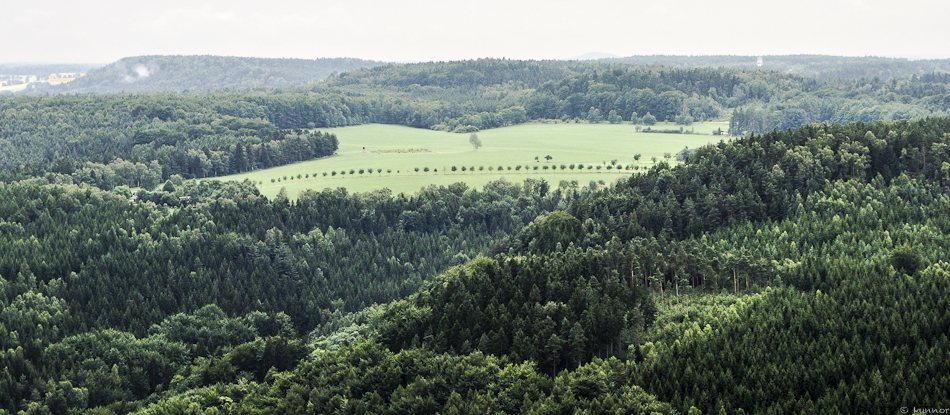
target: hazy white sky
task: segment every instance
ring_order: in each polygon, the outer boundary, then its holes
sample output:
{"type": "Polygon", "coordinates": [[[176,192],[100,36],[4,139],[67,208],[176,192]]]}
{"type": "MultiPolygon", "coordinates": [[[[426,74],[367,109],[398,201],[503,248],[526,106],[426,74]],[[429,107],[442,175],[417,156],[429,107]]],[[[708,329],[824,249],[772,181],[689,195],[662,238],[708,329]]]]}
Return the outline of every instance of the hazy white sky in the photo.
{"type": "Polygon", "coordinates": [[[388,61],[421,61],[500,57],[524,59],[564,59],[593,51],[623,56],[661,54],[690,55],[730,54],[737,55],[814,54],[863,56],[950,57],[950,0],[590,0],[465,0],[276,0],[267,2],[243,0],[171,0],[146,2],[125,0],[70,1],[47,0],[40,2],[14,2],[6,6],[0,32],[0,62],[111,62],[127,56],[161,54],[185,55],[200,54],[295,58],[350,57],[388,61]]]}

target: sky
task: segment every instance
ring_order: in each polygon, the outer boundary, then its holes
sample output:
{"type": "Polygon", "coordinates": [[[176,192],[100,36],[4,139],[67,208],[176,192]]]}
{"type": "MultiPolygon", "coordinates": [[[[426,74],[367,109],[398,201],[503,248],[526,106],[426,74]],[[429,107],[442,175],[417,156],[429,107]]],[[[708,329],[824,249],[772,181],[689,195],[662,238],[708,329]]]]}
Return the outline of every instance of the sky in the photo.
{"type": "Polygon", "coordinates": [[[950,14],[950,2],[943,0],[586,0],[308,0],[273,0],[268,2],[244,0],[158,0],[149,2],[130,0],[63,1],[47,0],[40,2],[15,2],[4,7],[4,22],[0,27],[0,63],[109,63],[130,55],[215,55],[304,59],[346,57],[395,62],[456,60],[486,57],[522,59],[566,59],[593,52],[622,56],[643,55],[765,55],[808,54],[926,58],[950,58],[950,26],[945,20],[950,14]]]}

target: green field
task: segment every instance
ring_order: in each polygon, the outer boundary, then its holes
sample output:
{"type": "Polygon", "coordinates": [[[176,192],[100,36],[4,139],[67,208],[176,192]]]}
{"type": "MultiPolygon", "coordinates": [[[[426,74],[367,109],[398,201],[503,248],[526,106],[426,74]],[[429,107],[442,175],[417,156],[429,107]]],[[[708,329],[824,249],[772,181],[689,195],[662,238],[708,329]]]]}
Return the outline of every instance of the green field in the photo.
{"type": "MultiPolygon", "coordinates": [[[[460,182],[479,188],[486,183],[503,177],[509,181],[520,182],[526,178],[545,179],[555,185],[564,180],[576,180],[583,185],[593,181],[612,182],[618,177],[642,170],[606,169],[614,159],[618,165],[648,168],[654,164],[652,158],[663,160],[664,153],[674,154],[686,147],[692,148],[719,141],[721,137],[710,135],[715,129],[727,127],[727,123],[704,123],[690,126],[698,134],[666,134],[637,132],[632,124],[617,124],[533,123],[477,132],[483,146],[475,151],[469,141],[469,134],[448,133],[400,126],[373,124],[320,130],[336,134],[340,143],[337,154],[330,157],[236,175],[224,176],[220,180],[251,180],[256,182],[264,195],[274,196],[284,187],[292,199],[302,190],[344,187],[353,193],[387,188],[396,193],[402,192],[411,193],[431,184],[443,185],[460,182]],[[570,164],[599,165],[602,169],[569,170],[559,168],[570,164]],[[372,174],[359,174],[359,169],[375,169],[372,174]],[[634,161],[634,154],[642,154],[638,162],[634,161]],[[346,174],[329,175],[345,169],[346,174]],[[297,179],[297,174],[311,177],[297,179]]],[[[677,125],[659,123],[654,129],[680,129],[677,125]]]]}
{"type": "Polygon", "coordinates": [[[36,77],[31,75],[3,75],[1,77],[0,84],[10,80],[10,78],[18,78],[26,83],[15,85],[8,85],[0,86],[0,91],[18,92],[25,89],[30,82],[34,82],[36,79],[36,77]]]}

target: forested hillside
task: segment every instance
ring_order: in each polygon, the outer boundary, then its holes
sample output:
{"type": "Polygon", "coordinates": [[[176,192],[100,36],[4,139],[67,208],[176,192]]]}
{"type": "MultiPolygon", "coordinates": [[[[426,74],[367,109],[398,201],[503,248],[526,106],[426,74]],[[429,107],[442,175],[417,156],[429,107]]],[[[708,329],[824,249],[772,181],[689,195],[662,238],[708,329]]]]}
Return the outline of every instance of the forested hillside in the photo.
{"type": "Polygon", "coordinates": [[[347,125],[351,122],[341,110],[344,105],[339,97],[326,96],[304,100],[299,96],[289,100],[276,96],[230,94],[221,96],[209,95],[161,95],[157,96],[87,95],[44,97],[17,97],[0,101],[0,171],[5,171],[14,178],[40,176],[48,172],[62,175],[61,180],[92,184],[108,190],[120,184],[150,188],[174,175],[190,178],[201,178],[281,165],[331,155],[337,150],[338,142],[335,136],[307,130],[316,121],[323,126],[347,125]],[[295,118],[304,115],[296,111],[306,111],[308,122],[295,118]]]}
{"type": "Polygon", "coordinates": [[[950,59],[933,59],[911,60],[902,58],[830,56],[822,55],[791,55],[735,56],[714,55],[704,56],[673,56],[656,55],[652,56],[634,56],[602,60],[605,61],[639,65],[655,65],[676,68],[718,68],[748,71],[767,71],[805,76],[822,79],[846,79],[850,80],[869,79],[876,77],[886,80],[893,78],[908,78],[936,73],[945,74],[950,71],[950,59]],[[758,58],[762,58],[762,66],[758,65],[758,58]]]}
{"type": "Polygon", "coordinates": [[[745,72],[717,69],[655,69],[615,69],[595,75],[576,75],[562,80],[545,83],[527,96],[525,106],[529,118],[585,119],[594,122],[607,121],[611,122],[632,121],[649,125],[656,120],[688,125],[695,121],[729,117],[731,133],[737,135],[747,132],[763,133],[775,129],[792,128],[816,122],[867,122],[890,119],[917,119],[933,115],[945,115],[950,109],[950,92],[945,77],[935,74],[885,82],[879,79],[825,81],[813,78],[769,72],[745,72]]]}
{"type": "Polygon", "coordinates": [[[192,411],[258,412],[439,413],[598,412],[608,408],[635,413],[702,413],[886,412],[917,402],[946,403],[950,356],[947,259],[949,223],[950,119],[823,125],[748,137],[701,149],[676,168],[664,164],[595,192],[528,181],[523,186],[499,181],[480,191],[459,186],[430,189],[418,195],[307,193],[294,202],[258,197],[252,184],[170,183],[162,194],[143,194],[133,203],[120,193],[53,184],[39,179],[3,185],[0,211],[3,360],[3,408],[11,412],[162,413],[192,411]]]}
{"type": "Polygon", "coordinates": [[[488,86],[502,86],[508,89],[519,89],[534,88],[545,82],[560,80],[575,74],[589,73],[611,68],[610,64],[572,61],[529,61],[486,58],[466,61],[436,62],[382,66],[339,74],[331,83],[335,85],[364,85],[408,87],[415,84],[421,87],[434,87],[460,89],[478,89],[488,86]]]}
{"type": "Polygon", "coordinates": [[[252,184],[167,183],[162,194],[141,194],[131,203],[127,195],[80,188],[23,183],[2,185],[0,232],[3,315],[5,377],[0,380],[2,407],[12,411],[35,390],[69,372],[72,385],[114,397],[90,397],[90,405],[106,404],[122,399],[140,400],[167,385],[186,361],[263,336],[280,334],[286,338],[297,338],[348,313],[404,297],[442,270],[481,254],[497,238],[513,232],[538,215],[566,201],[561,191],[547,192],[547,184],[529,181],[522,185],[499,182],[479,192],[460,185],[431,189],[413,196],[378,194],[349,195],[343,190],[304,193],[294,204],[281,197],[271,201],[259,196],[252,184]],[[178,356],[154,356],[161,368],[143,368],[105,356],[99,369],[59,367],[63,362],[46,358],[50,349],[94,335],[167,347],[178,356]],[[108,371],[115,363],[121,365],[119,376],[131,376],[128,383],[109,384],[108,371]],[[155,337],[156,329],[186,325],[176,336],[155,337]],[[246,316],[215,329],[210,328],[225,316],[246,316]],[[269,319],[276,319],[279,330],[259,326],[269,319]],[[199,310],[216,303],[211,314],[199,310]],[[101,368],[105,380],[94,377],[101,368]],[[230,327],[247,323],[246,330],[230,327]]]}
{"type": "Polygon", "coordinates": [[[326,81],[337,90],[412,102],[424,97],[438,98],[443,104],[438,109],[428,105],[407,111],[403,116],[385,121],[418,127],[450,130],[499,127],[507,123],[501,111],[507,108],[525,107],[528,119],[579,119],[594,122],[634,121],[649,124],[644,118],[683,123],[729,117],[733,134],[791,128],[814,122],[868,122],[887,119],[905,119],[948,114],[947,73],[950,69],[946,61],[910,61],[897,59],[808,56],[768,57],[777,59],[776,66],[758,68],[751,57],[749,67],[741,65],[739,57],[666,57],[658,56],[576,62],[542,61],[536,62],[484,59],[473,61],[385,66],[348,72],[326,81]]]}
{"type": "Polygon", "coordinates": [[[272,59],[240,57],[206,56],[145,56],[127,57],[108,65],[89,70],[86,76],[69,83],[54,86],[38,85],[27,92],[38,93],[127,93],[201,91],[228,89],[246,89],[262,87],[282,87],[320,82],[332,73],[380,65],[381,62],[349,58],[297,59],[272,59]]]}

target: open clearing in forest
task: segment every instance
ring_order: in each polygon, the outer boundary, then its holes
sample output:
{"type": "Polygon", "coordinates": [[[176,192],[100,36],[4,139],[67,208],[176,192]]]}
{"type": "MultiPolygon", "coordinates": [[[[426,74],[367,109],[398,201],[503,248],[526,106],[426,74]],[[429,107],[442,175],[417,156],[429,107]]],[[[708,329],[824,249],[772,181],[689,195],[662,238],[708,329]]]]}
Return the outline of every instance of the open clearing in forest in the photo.
{"type": "Polygon", "coordinates": [[[35,76],[27,75],[0,75],[0,91],[18,92],[25,89],[30,81],[35,78],[35,76]],[[13,80],[13,78],[17,78],[24,83],[13,85],[1,85],[7,83],[13,80]]]}
{"type": "MultiPolygon", "coordinates": [[[[339,140],[339,149],[334,156],[219,178],[223,180],[251,180],[256,182],[264,195],[271,197],[286,187],[288,196],[294,198],[302,190],[345,187],[349,192],[362,192],[386,188],[395,192],[413,193],[432,184],[443,185],[464,181],[471,187],[481,188],[485,183],[502,178],[518,183],[527,178],[544,179],[556,186],[562,180],[576,180],[581,184],[597,181],[612,182],[617,178],[653,166],[653,157],[662,162],[665,152],[673,155],[685,147],[694,148],[726,138],[711,134],[718,128],[726,129],[729,124],[721,122],[699,123],[684,128],[697,134],[642,133],[637,131],[631,123],[618,124],[556,123],[552,122],[539,122],[481,131],[476,133],[483,146],[476,151],[469,141],[470,133],[449,133],[392,125],[371,124],[319,130],[336,134],[339,140]],[[597,167],[580,171],[575,167],[580,164],[597,167]],[[625,169],[619,170],[611,164],[613,160],[625,169]],[[373,172],[360,174],[359,170],[372,168],[373,172]],[[639,161],[633,160],[636,153],[641,155],[639,161]]],[[[679,130],[680,126],[659,122],[653,129],[679,130]]]]}

